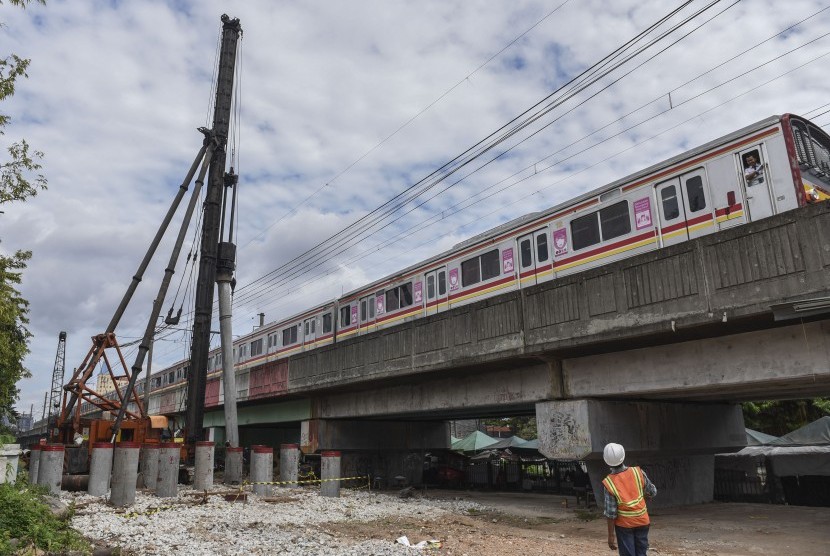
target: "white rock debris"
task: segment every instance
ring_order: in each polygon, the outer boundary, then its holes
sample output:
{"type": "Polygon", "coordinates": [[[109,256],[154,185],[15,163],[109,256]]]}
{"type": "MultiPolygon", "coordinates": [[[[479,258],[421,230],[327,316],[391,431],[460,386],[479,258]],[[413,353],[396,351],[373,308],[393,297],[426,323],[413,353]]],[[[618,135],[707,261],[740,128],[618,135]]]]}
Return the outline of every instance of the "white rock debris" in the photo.
{"type": "Polygon", "coordinates": [[[401,499],[394,495],[358,490],[342,489],[340,498],[325,498],[313,489],[276,488],[271,496],[262,498],[249,493],[245,502],[228,502],[217,492],[229,492],[220,485],[208,493],[207,503],[200,504],[199,492],[181,486],[177,498],[159,498],[151,494],[136,492],[136,504],[129,508],[120,509],[110,506],[105,500],[82,493],[61,492],[61,498],[68,503],[74,501],[77,508],[71,525],[91,539],[144,555],[219,555],[276,554],[290,556],[356,555],[365,556],[408,555],[423,553],[418,550],[395,543],[395,538],[359,542],[325,532],[324,524],[347,521],[367,522],[384,518],[405,517],[439,520],[448,514],[485,509],[481,504],[458,500],[401,499]]]}

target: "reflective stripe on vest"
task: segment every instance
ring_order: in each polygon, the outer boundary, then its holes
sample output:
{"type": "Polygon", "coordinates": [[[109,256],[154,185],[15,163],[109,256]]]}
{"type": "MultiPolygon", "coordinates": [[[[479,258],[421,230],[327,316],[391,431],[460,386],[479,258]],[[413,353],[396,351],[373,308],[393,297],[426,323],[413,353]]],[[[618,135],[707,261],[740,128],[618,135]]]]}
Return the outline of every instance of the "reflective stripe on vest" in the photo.
{"type": "Polygon", "coordinates": [[[631,467],[620,473],[609,475],[602,481],[607,490],[616,498],[618,505],[615,525],[630,528],[648,525],[650,522],[644,497],[644,482],[642,471],[639,467],[631,467]]]}

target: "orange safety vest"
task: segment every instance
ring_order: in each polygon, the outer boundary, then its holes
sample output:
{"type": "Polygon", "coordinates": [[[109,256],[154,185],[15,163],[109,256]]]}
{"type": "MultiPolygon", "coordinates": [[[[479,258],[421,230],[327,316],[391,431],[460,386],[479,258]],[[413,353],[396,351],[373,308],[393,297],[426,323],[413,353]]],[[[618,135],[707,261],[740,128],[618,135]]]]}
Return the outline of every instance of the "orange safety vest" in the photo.
{"type": "Polygon", "coordinates": [[[615,474],[608,475],[602,482],[605,487],[616,499],[618,504],[617,517],[614,522],[616,526],[631,528],[649,525],[650,521],[644,496],[644,479],[642,470],[638,467],[629,467],[625,471],[615,474]]]}

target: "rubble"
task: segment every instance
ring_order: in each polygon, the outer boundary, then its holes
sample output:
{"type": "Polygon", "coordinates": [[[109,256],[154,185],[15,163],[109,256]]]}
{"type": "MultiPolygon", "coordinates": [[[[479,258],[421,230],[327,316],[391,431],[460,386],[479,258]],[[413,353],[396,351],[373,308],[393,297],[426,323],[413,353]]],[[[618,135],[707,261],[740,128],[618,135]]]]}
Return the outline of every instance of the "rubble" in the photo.
{"type": "Polygon", "coordinates": [[[339,498],[322,498],[315,489],[275,488],[269,497],[260,497],[249,493],[244,503],[224,501],[228,490],[217,488],[205,495],[185,487],[180,489],[177,499],[161,499],[149,493],[137,492],[135,505],[125,510],[110,506],[105,500],[82,493],[61,492],[61,499],[67,502],[75,501],[78,510],[72,520],[72,526],[94,541],[147,555],[177,554],[276,554],[303,556],[330,554],[345,555],[397,555],[423,553],[419,550],[395,543],[395,539],[358,542],[327,533],[324,524],[351,520],[366,522],[386,518],[418,516],[438,520],[452,512],[481,511],[484,507],[474,502],[455,500],[450,501],[424,500],[414,497],[406,499],[364,490],[342,490],[339,498]],[[280,499],[282,503],[274,504],[274,499],[280,499]]]}

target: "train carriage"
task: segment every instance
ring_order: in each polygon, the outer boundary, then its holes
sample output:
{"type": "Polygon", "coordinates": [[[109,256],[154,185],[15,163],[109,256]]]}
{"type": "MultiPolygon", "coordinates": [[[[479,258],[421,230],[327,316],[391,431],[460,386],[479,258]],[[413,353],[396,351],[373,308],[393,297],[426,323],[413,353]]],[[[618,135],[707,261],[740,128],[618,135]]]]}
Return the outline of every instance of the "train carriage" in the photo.
{"type": "MultiPolygon", "coordinates": [[[[297,353],[392,326],[513,290],[522,288],[759,219],[830,198],[830,137],[817,126],[798,116],[787,114],[768,118],[549,209],[519,218],[460,243],[446,252],[346,294],[335,301],[259,329],[234,342],[237,372],[251,373],[250,384],[257,383],[257,396],[287,388],[287,358],[297,353]]],[[[210,405],[221,403],[222,395],[219,381],[220,359],[216,350],[212,354],[213,381],[208,382],[210,405]]],[[[152,383],[153,388],[162,392],[170,385],[152,383]]],[[[187,362],[181,362],[173,370],[181,370],[187,362]]]]}

